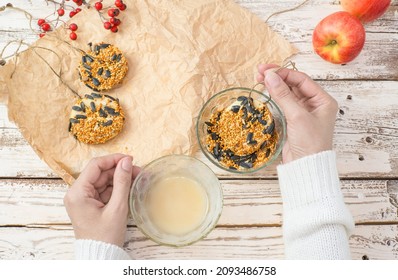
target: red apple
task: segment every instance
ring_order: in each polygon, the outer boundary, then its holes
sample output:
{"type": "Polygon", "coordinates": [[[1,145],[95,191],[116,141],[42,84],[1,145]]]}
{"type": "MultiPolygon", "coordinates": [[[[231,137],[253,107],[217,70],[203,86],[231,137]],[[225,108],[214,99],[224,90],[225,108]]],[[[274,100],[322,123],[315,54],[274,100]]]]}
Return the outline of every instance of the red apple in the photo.
{"type": "Polygon", "coordinates": [[[355,16],[364,23],[370,22],[378,18],[385,13],[389,6],[392,0],[341,0],[341,4],[344,10],[355,16]]]}
{"type": "Polygon", "coordinates": [[[365,30],[362,24],[358,19],[347,12],[337,12],[328,16],[318,23],[313,33],[313,46],[316,53],[324,59],[335,64],[343,64],[353,60],[353,59],[359,55],[365,43],[365,30]]]}

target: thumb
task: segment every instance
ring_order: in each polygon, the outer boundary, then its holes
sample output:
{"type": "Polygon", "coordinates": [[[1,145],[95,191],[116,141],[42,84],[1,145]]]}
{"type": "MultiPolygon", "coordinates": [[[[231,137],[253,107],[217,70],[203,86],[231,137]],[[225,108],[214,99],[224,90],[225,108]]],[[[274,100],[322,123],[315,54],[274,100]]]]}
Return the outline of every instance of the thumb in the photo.
{"type": "Polygon", "coordinates": [[[131,157],[123,157],[118,163],[115,170],[113,181],[113,188],[111,197],[108,204],[111,207],[119,207],[125,205],[127,206],[128,202],[128,198],[131,186],[132,180],[132,174],[133,170],[132,159],[131,157]]]}
{"type": "Polygon", "coordinates": [[[290,89],[287,84],[283,81],[281,77],[271,69],[266,72],[265,79],[265,84],[271,96],[282,109],[288,119],[290,114],[292,114],[302,110],[302,109],[296,100],[294,93],[290,89]]]}

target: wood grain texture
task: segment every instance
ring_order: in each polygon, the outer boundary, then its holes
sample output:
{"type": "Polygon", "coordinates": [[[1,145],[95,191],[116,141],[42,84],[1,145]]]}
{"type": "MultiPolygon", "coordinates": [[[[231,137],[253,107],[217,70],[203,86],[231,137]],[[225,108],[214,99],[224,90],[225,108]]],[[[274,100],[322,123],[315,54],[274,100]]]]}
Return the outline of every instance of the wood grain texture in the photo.
{"type": "MultiPolygon", "coordinates": [[[[243,227],[237,228],[216,228],[204,239],[190,246],[181,248],[172,248],[164,246],[160,246],[148,239],[135,227],[129,227],[127,234],[127,240],[124,247],[133,259],[284,259],[284,248],[281,227],[258,228],[254,227],[248,228],[243,227]]],[[[38,228],[12,227],[0,229],[0,259],[73,259],[73,232],[71,228],[66,226],[59,227],[55,226],[49,228],[38,228]]],[[[350,239],[351,254],[353,259],[359,260],[366,256],[370,259],[398,259],[398,242],[396,234],[398,230],[398,225],[380,225],[378,226],[357,226],[350,239]]]]}
{"type": "MultiPolygon", "coordinates": [[[[337,117],[334,141],[338,159],[338,169],[342,178],[398,178],[398,112],[395,104],[398,104],[398,81],[320,81],[321,85],[339,102],[340,111],[337,117]],[[350,99],[346,98],[350,94],[350,99]]],[[[0,104],[0,155],[2,167],[0,171],[0,177],[48,177],[53,178],[57,177],[38,157],[22,137],[20,133],[13,124],[8,121],[7,108],[4,104],[0,104]]],[[[235,175],[224,171],[216,167],[207,160],[199,150],[195,156],[207,163],[220,177],[250,178],[254,177],[265,178],[276,178],[276,165],[280,163],[280,158],[268,168],[254,174],[244,175],[235,175]]]]}
{"type": "MultiPolygon", "coordinates": [[[[367,37],[365,46],[360,56],[354,61],[345,66],[331,64],[324,61],[313,52],[312,45],[312,33],[317,23],[326,16],[341,9],[338,1],[311,1],[301,8],[295,11],[281,14],[271,18],[268,22],[272,29],[282,35],[299,49],[299,54],[294,58],[300,70],[306,72],[315,79],[349,79],[398,80],[398,69],[395,64],[398,59],[398,53],[395,48],[398,43],[398,12],[398,0],[393,0],[390,8],[383,17],[371,23],[366,25],[367,37]]],[[[0,49],[8,41],[14,39],[23,39],[30,43],[36,40],[37,36],[30,31],[28,22],[23,14],[12,12],[13,20],[9,20],[11,12],[6,12],[0,19],[0,31],[2,35],[0,42],[0,49]]],[[[238,4],[246,8],[264,20],[274,12],[293,7],[302,2],[302,0],[289,1],[269,0],[265,1],[257,0],[236,0],[238,4]]],[[[53,6],[33,2],[29,4],[21,0],[12,1],[15,6],[26,7],[36,18],[50,15],[53,11],[53,6]]],[[[0,6],[10,1],[1,0],[0,6]]],[[[10,48],[10,52],[14,50],[15,48],[10,48]]],[[[99,19],[97,24],[101,24],[99,19]]],[[[36,27],[34,22],[32,26],[36,27]]]]}
{"type": "MultiPolygon", "coordinates": [[[[68,187],[60,180],[28,180],[0,180],[0,226],[35,226],[57,224],[71,224],[63,205],[63,198],[68,187]]],[[[278,181],[274,180],[221,180],[224,196],[224,208],[218,226],[282,226],[282,201],[278,181]]],[[[398,181],[392,180],[388,181],[374,180],[344,180],[341,185],[345,200],[357,224],[398,224],[398,207],[397,203],[398,193],[398,181]]],[[[135,224],[131,219],[129,225],[135,224]]]]}

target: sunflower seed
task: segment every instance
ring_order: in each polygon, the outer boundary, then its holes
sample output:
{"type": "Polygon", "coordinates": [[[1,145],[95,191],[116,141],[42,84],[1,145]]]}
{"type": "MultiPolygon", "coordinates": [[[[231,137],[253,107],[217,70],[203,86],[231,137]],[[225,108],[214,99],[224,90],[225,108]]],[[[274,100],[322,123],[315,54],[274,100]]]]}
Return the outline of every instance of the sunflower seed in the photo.
{"type": "Polygon", "coordinates": [[[253,164],[250,162],[240,162],[239,165],[240,166],[244,168],[247,168],[248,169],[253,167],[253,164]]]}
{"type": "Polygon", "coordinates": [[[94,99],[94,97],[90,96],[92,95],[86,94],[85,97],[86,98],[90,99],[94,99]]]}
{"type": "Polygon", "coordinates": [[[268,127],[263,130],[263,134],[272,134],[274,131],[275,124],[273,120],[272,122],[268,127]]]}
{"type": "Polygon", "coordinates": [[[268,157],[269,157],[269,154],[270,156],[271,150],[269,149],[267,149],[265,156],[268,157]]]}
{"type": "Polygon", "coordinates": [[[108,116],[102,108],[100,108],[99,111],[99,116],[102,117],[106,118],[108,116]]]}
{"type": "Polygon", "coordinates": [[[70,122],[69,121],[68,130],[70,132],[72,127],[72,123],[70,122]]]}
{"type": "Polygon", "coordinates": [[[101,94],[93,93],[95,92],[91,93],[91,96],[95,98],[102,98],[102,95],[101,94]]]}
{"type": "Polygon", "coordinates": [[[82,56],[82,63],[86,63],[86,56],[82,56]]]}
{"type": "Polygon", "coordinates": [[[236,99],[239,101],[242,101],[247,100],[247,97],[245,96],[240,96],[236,99]]]}
{"type": "Polygon", "coordinates": [[[104,49],[110,46],[110,44],[100,44],[99,47],[103,49],[104,49]]]}
{"type": "Polygon", "coordinates": [[[266,141],[264,141],[260,146],[259,150],[260,149],[261,150],[265,148],[267,146],[268,142],[266,141]]]}
{"type": "Polygon", "coordinates": [[[85,63],[83,63],[84,68],[88,69],[89,70],[93,69],[92,68],[92,67],[85,63]]]}
{"type": "Polygon", "coordinates": [[[94,102],[90,102],[90,107],[92,112],[95,112],[96,111],[96,107],[94,102]]]}
{"type": "Polygon", "coordinates": [[[83,101],[82,103],[81,101],[80,106],[83,112],[85,112],[85,105],[83,101]]]}
{"type": "Polygon", "coordinates": [[[115,61],[117,59],[117,55],[115,53],[111,58],[112,61],[115,61]]]}
{"type": "Polygon", "coordinates": [[[105,126],[109,126],[114,122],[111,120],[109,120],[105,122],[101,125],[105,126]]]}
{"type": "Polygon", "coordinates": [[[258,142],[255,140],[253,140],[247,143],[250,145],[256,145],[258,142]]]}
{"type": "Polygon", "coordinates": [[[103,95],[106,97],[114,101],[116,101],[116,99],[109,95],[103,95]]]}
{"type": "Polygon", "coordinates": [[[215,125],[209,122],[205,122],[205,124],[209,127],[213,126],[215,125]]]}
{"type": "Polygon", "coordinates": [[[79,106],[73,106],[72,109],[73,110],[81,112],[82,110],[83,109],[79,106]]]}
{"type": "Polygon", "coordinates": [[[217,134],[213,132],[212,134],[211,132],[211,136],[212,140],[217,140],[219,138],[217,134]]]}
{"type": "Polygon", "coordinates": [[[253,133],[251,132],[249,132],[246,139],[246,143],[247,141],[248,143],[252,141],[253,137],[253,133]]]}
{"type": "Polygon", "coordinates": [[[241,157],[236,155],[234,155],[230,157],[232,159],[230,160],[236,161],[240,161],[241,159],[241,157]]]}
{"type": "Polygon", "coordinates": [[[219,160],[220,154],[220,150],[219,150],[220,148],[218,142],[215,147],[213,149],[213,154],[215,158],[219,160]]]}
{"type": "Polygon", "coordinates": [[[239,112],[239,111],[241,107],[238,105],[234,105],[233,107],[232,105],[231,111],[235,113],[239,112]]]}
{"type": "Polygon", "coordinates": [[[210,134],[212,133],[211,129],[207,128],[207,133],[210,134]]]}
{"type": "Polygon", "coordinates": [[[78,119],[85,119],[88,117],[84,115],[76,115],[75,118],[78,119]]]}
{"type": "Polygon", "coordinates": [[[90,62],[90,63],[94,62],[94,58],[89,55],[84,56],[86,57],[86,61],[90,62]]]}
{"type": "Polygon", "coordinates": [[[102,75],[103,72],[103,68],[102,67],[98,69],[97,74],[98,75],[102,75]]]}
{"type": "Polygon", "coordinates": [[[248,116],[247,110],[246,107],[243,107],[242,112],[243,110],[243,119],[246,120],[248,116]]]}
{"type": "Polygon", "coordinates": [[[95,45],[94,50],[95,54],[98,55],[100,50],[100,47],[97,45],[95,45]]]}
{"type": "Polygon", "coordinates": [[[259,120],[260,124],[265,125],[263,126],[267,125],[267,121],[262,119],[261,117],[258,117],[258,122],[259,120]]]}
{"type": "Polygon", "coordinates": [[[229,149],[228,148],[225,152],[226,155],[231,158],[233,155],[234,157],[234,153],[229,149]]]}
{"type": "Polygon", "coordinates": [[[92,81],[95,86],[99,86],[100,84],[101,83],[97,80],[99,79],[93,78],[92,77],[92,81]]]}
{"type": "Polygon", "coordinates": [[[118,54],[117,57],[116,61],[117,60],[119,62],[121,60],[122,54],[118,54]]]}
{"type": "Polygon", "coordinates": [[[95,89],[89,85],[87,84],[85,84],[86,86],[92,90],[97,90],[95,89]]]}
{"type": "Polygon", "coordinates": [[[105,73],[106,78],[112,77],[111,76],[111,72],[108,70],[106,70],[105,73]]]}
{"type": "Polygon", "coordinates": [[[79,123],[79,120],[72,118],[70,118],[70,123],[77,123],[75,124],[79,123]]]}
{"type": "Polygon", "coordinates": [[[233,166],[229,166],[229,169],[233,170],[237,170],[238,169],[233,166]]]}
{"type": "Polygon", "coordinates": [[[106,106],[105,105],[104,110],[110,114],[110,115],[115,116],[119,116],[120,114],[121,113],[114,111],[116,110],[110,107],[106,106]]]}

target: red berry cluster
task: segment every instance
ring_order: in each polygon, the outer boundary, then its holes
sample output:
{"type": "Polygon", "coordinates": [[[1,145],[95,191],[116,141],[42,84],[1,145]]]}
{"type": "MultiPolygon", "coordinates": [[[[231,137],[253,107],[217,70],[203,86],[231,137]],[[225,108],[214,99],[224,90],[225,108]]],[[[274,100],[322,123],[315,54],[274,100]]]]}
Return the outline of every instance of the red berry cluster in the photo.
{"type": "Polygon", "coordinates": [[[104,20],[104,28],[111,31],[115,33],[118,32],[118,29],[121,23],[121,20],[117,17],[120,13],[120,11],[122,11],[126,10],[127,6],[123,2],[123,0],[118,0],[114,1],[115,7],[113,7],[103,8],[102,0],[101,0],[97,2],[96,2],[94,6],[104,20]],[[109,17],[109,19],[105,19],[102,13],[103,10],[107,10],[107,14],[109,17]]]}
{"type": "MultiPolygon", "coordinates": [[[[66,23],[61,19],[65,14],[66,9],[70,10],[69,17],[71,18],[81,11],[83,9],[77,8],[87,2],[83,0],[72,0],[77,7],[70,5],[64,3],[71,0],[63,0],[59,2],[53,2],[56,8],[55,7],[58,18],[51,20],[46,19],[51,16],[49,16],[43,19],[43,18],[38,19],[37,23],[40,27],[40,32],[39,37],[43,37],[46,33],[58,27],[58,23],[66,23]]],[[[77,34],[74,32],[79,28],[74,22],[65,27],[72,32],[68,35],[72,41],[77,39],[77,34]]]]}

